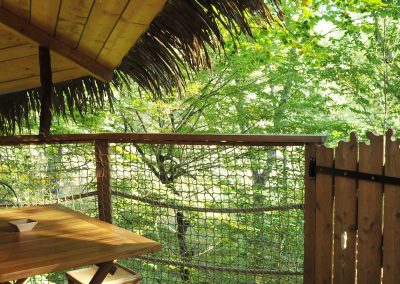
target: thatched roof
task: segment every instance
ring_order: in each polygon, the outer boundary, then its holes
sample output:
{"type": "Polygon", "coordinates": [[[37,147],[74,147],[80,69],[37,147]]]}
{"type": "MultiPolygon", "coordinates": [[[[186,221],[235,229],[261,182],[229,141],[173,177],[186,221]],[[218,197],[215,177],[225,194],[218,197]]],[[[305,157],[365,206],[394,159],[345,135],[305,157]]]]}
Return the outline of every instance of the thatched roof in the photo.
{"type": "MultiPolygon", "coordinates": [[[[273,21],[282,16],[280,10],[280,0],[269,0],[267,5],[264,0],[168,0],[149,25],[123,57],[122,62],[115,68],[111,83],[105,83],[91,76],[86,76],[56,83],[54,87],[53,112],[59,115],[65,115],[77,110],[82,114],[112,102],[113,96],[113,89],[128,85],[131,79],[137,82],[140,87],[149,91],[158,96],[178,90],[182,91],[188,74],[193,70],[211,67],[210,50],[223,51],[224,41],[221,31],[221,27],[225,28],[232,37],[236,38],[243,33],[251,36],[250,22],[254,20],[273,21]]],[[[2,94],[0,88],[0,132],[7,133],[13,133],[17,128],[28,124],[29,116],[38,112],[40,108],[40,90],[35,87],[27,90],[12,91],[2,94]]],[[[75,72],[74,76],[83,76],[79,72],[75,72]]],[[[5,2],[7,0],[0,0],[0,5],[5,2]]]]}

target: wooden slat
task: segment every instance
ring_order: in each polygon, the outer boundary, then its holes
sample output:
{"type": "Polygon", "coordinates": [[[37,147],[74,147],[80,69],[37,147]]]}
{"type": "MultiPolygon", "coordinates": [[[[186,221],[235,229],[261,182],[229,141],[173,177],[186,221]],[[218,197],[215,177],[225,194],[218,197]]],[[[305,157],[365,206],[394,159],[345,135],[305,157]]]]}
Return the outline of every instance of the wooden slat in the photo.
{"type": "Polygon", "coordinates": [[[32,24],[48,34],[52,36],[54,35],[57,21],[58,17],[61,0],[31,0],[31,20],[30,20],[32,24]]]}
{"type": "MultiPolygon", "coordinates": [[[[14,80],[23,78],[27,78],[39,75],[40,73],[39,68],[38,51],[32,55],[14,59],[8,61],[0,62],[0,76],[1,80],[0,83],[14,80]]],[[[54,62],[53,69],[55,72],[61,70],[79,67],[68,60],[61,56],[53,52],[51,56],[52,56],[54,62]]]]}
{"type": "Polygon", "coordinates": [[[89,17],[86,24],[81,38],[79,42],[78,49],[79,51],[92,58],[96,59],[102,48],[112,31],[119,18],[129,0],[116,0],[114,1],[95,1],[89,17]]]}
{"type": "Polygon", "coordinates": [[[110,68],[114,68],[120,64],[123,58],[141,35],[147,30],[149,24],[154,18],[164,7],[166,0],[151,0],[147,1],[135,0],[131,0],[125,10],[106,43],[104,47],[101,51],[98,60],[100,63],[110,68]]]}
{"type": "Polygon", "coordinates": [[[0,26],[0,50],[16,46],[18,46],[26,44],[32,44],[32,41],[30,41],[25,38],[18,35],[1,25],[0,26]]]}
{"type": "Polygon", "coordinates": [[[71,47],[76,48],[78,44],[94,1],[95,0],[63,0],[61,4],[58,20],[57,26],[55,34],[56,39],[62,42],[71,47]]]}
{"type": "MultiPolygon", "coordinates": [[[[6,82],[18,79],[27,78],[39,75],[39,64],[37,52],[36,54],[24,57],[2,62],[0,62],[0,74],[1,82],[6,82]]],[[[55,62],[54,67],[54,71],[62,70],[74,67],[70,62],[62,57],[52,53],[52,57],[54,54],[54,60],[55,62]]]]}
{"type": "MultiPolygon", "coordinates": [[[[0,82],[0,94],[8,94],[6,93],[21,91],[37,87],[40,85],[40,75],[35,75],[33,76],[19,79],[6,82],[0,82]]],[[[65,81],[71,79],[78,78],[82,77],[86,75],[86,71],[76,67],[72,67],[67,69],[61,70],[53,71],[53,81],[56,83],[65,81]]]]}
{"type": "Polygon", "coordinates": [[[0,22],[6,27],[39,44],[39,45],[48,47],[52,50],[74,62],[89,71],[92,75],[101,80],[107,82],[111,80],[113,75],[113,70],[107,68],[90,58],[82,54],[76,50],[67,46],[66,45],[50,36],[36,27],[20,19],[9,12],[5,9],[0,7],[0,22]]]}
{"type": "MultiPolygon", "coordinates": [[[[393,284],[400,283],[400,204],[400,185],[392,185],[386,184],[384,187],[384,217],[383,240],[383,284],[393,284]]],[[[393,141],[391,140],[393,133],[392,131],[388,131],[386,135],[385,173],[386,176],[400,177],[400,141],[393,141]]]]}
{"type": "Polygon", "coordinates": [[[96,173],[97,185],[98,204],[99,214],[99,219],[108,223],[112,223],[112,202],[111,183],[109,156],[109,142],[105,140],[100,140],[95,142],[96,173]]]}
{"type": "Polygon", "coordinates": [[[305,219],[304,228],[304,283],[314,283],[315,279],[315,266],[316,224],[316,212],[315,208],[316,200],[316,184],[314,178],[310,177],[309,172],[310,164],[312,160],[315,160],[316,156],[316,145],[310,144],[312,145],[306,145],[305,150],[305,174],[304,178],[305,188],[305,198],[304,221],[305,219]]]}
{"type": "Polygon", "coordinates": [[[31,0],[3,0],[3,7],[22,19],[28,21],[30,20],[30,13],[31,15],[30,6],[31,0]]]}
{"type": "MultiPolygon", "coordinates": [[[[356,224],[357,204],[357,187],[356,180],[342,177],[335,177],[335,192],[334,237],[334,278],[333,283],[343,284],[355,282],[355,275],[356,237],[356,232],[357,228],[356,224]]],[[[346,143],[341,141],[335,152],[335,167],[338,169],[343,169],[355,171],[357,168],[357,140],[355,134],[352,132],[350,141],[346,143]]]]}
{"type": "MultiPolygon", "coordinates": [[[[332,266],[333,244],[333,179],[332,175],[322,174],[317,173],[316,182],[316,245],[315,252],[316,256],[315,259],[316,263],[315,274],[315,283],[331,283],[332,279],[332,266]]],[[[333,149],[329,149],[322,146],[317,148],[316,161],[318,166],[333,168],[333,149]]]]}
{"type": "MultiPolygon", "coordinates": [[[[357,259],[357,283],[363,284],[366,283],[380,283],[381,277],[382,249],[381,251],[382,241],[382,205],[383,191],[382,184],[378,183],[361,180],[359,182],[358,209],[358,236],[357,259]]],[[[359,143],[359,171],[362,172],[380,175],[383,173],[383,136],[375,136],[371,133],[366,134],[370,140],[370,146],[363,143],[359,143]]]]}
{"type": "Polygon", "coordinates": [[[8,61],[19,58],[28,56],[32,56],[38,53],[38,46],[34,44],[28,43],[24,44],[7,48],[1,49],[0,50],[0,62],[8,61]]]}

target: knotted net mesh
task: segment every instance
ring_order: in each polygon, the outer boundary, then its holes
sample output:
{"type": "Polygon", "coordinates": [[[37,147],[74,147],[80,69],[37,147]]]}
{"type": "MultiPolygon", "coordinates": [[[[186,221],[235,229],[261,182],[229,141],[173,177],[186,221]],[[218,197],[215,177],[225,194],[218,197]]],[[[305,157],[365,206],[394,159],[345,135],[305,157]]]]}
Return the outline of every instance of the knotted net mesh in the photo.
{"type": "MultiPolygon", "coordinates": [[[[304,147],[294,146],[249,146],[110,143],[108,156],[111,174],[112,204],[103,206],[112,206],[113,223],[161,243],[162,252],[119,261],[140,273],[144,278],[141,283],[302,283],[304,244],[304,147]]],[[[96,188],[96,158],[93,144],[73,144],[0,146],[0,180],[11,186],[19,197],[14,203],[19,206],[59,203],[94,217],[99,217],[96,188]]],[[[63,283],[65,279],[62,272],[33,277],[30,283],[63,283]]],[[[11,205],[0,202],[1,208],[11,205]]]]}

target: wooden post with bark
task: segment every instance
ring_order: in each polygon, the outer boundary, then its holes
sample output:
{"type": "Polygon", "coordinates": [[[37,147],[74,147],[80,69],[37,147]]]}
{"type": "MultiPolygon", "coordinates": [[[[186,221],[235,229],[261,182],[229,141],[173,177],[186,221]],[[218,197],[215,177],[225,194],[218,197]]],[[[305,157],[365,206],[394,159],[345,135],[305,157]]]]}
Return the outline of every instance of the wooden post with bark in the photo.
{"type": "Polygon", "coordinates": [[[48,47],[40,46],[39,49],[40,78],[41,86],[41,102],[40,121],[39,134],[45,136],[50,135],[50,131],[52,120],[52,111],[51,113],[53,90],[52,74],[51,59],[50,50],[48,47]]]}
{"type": "Polygon", "coordinates": [[[315,258],[316,224],[316,210],[315,206],[316,202],[316,182],[315,178],[310,175],[310,167],[316,158],[316,144],[307,144],[305,148],[305,174],[304,178],[305,190],[305,210],[304,215],[305,220],[304,229],[304,283],[315,283],[315,258]]]}
{"type": "Polygon", "coordinates": [[[109,154],[109,142],[105,140],[95,142],[96,171],[97,189],[98,205],[99,215],[99,219],[107,222],[112,224],[112,206],[111,179],[110,171],[109,154]]]}

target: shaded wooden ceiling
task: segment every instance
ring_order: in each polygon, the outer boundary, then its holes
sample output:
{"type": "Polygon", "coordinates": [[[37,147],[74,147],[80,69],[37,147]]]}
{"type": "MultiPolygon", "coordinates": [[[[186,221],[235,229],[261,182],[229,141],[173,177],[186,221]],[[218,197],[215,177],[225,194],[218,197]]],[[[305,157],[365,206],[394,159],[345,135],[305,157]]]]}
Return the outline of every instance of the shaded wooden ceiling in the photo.
{"type": "Polygon", "coordinates": [[[39,45],[49,46],[52,51],[53,82],[55,83],[90,75],[107,82],[111,79],[113,69],[117,67],[136,41],[147,29],[152,20],[164,7],[166,0],[0,0],[0,95],[33,88],[40,86],[38,50],[39,45]]]}

